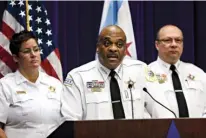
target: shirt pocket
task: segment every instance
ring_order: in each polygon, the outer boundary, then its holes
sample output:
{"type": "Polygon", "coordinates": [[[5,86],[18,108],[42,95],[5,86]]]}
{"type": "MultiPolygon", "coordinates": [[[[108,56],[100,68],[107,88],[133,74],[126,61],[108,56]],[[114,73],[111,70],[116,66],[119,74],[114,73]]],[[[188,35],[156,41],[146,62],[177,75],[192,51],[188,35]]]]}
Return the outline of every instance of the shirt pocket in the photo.
{"type": "Polygon", "coordinates": [[[125,92],[123,94],[126,96],[123,96],[123,101],[140,101],[142,99],[141,95],[142,97],[141,92],[141,90],[133,89],[131,91],[128,89],[123,91],[125,92]]]}
{"type": "Polygon", "coordinates": [[[94,92],[92,93],[88,93],[85,95],[86,99],[86,101],[87,119],[94,119],[103,118],[107,118],[110,110],[111,108],[111,103],[109,99],[108,94],[105,92],[94,92]]]}
{"type": "Polygon", "coordinates": [[[190,80],[189,80],[186,86],[186,90],[183,91],[186,91],[187,95],[186,93],[187,98],[191,104],[192,103],[194,106],[195,104],[197,108],[201,108],[199,107],[203,108],[205,106],[206,96],[205,92],[204,91],[202,83],[200,81],[190,80]]]}
{"type": "Polygon", "coordinates": [[[18,114],[21,115],[26,116],[30,114],[32,114],[32,113],[34,110],[34,98],[27,94],[16,94],[16,95],[12,97],[13,102],[10,106],[11,110],[18,115],[18,114]]]}
{"type": "Polygon", "coordinates": [[[109,100],[108,95],[104,92],[100,92],[96,93],[98,92],[95,92],[91,93],[87,93],[86,96],[86,103],[89,104],[98,104],[104,102],[108,102],[109,100]]]}
{"type": "Polygon", "coordinates": [[[47,96],[48,100],[49,103],[47,104],[51,106],[52,111],[55,111],[60,112],[61,104],[60,95],[56,93],[48,92],[47,96]]]}
{"type": "Polygon", "coordinates": [[[133,102],[133,106],[135,114],[137,113],[140,114],[137,112],[142,112],[143,114],[144,106],[144,99],[143,95],[144,96],[141,90],[142,89],[132,89],[132,96],[130,90],[128,89],[129,90],[125,90],[124,93],[127,93],[124,99],[123,98],[123,103],[128,106],[125,106],[129,109],[131,109],[131,102],[133,102]]]}

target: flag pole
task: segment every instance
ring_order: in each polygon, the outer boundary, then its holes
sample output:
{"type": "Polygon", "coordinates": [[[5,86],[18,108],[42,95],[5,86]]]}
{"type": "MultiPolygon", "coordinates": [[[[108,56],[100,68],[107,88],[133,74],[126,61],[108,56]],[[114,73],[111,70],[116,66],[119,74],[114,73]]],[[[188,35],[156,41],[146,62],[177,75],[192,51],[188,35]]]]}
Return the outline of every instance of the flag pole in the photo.
{"type": "Polygon", "coordinates": [[[28,0],[26,0],[26,27],[27,31],[30,31],[29,16],[29,12],[28,5],[28,0]]]}

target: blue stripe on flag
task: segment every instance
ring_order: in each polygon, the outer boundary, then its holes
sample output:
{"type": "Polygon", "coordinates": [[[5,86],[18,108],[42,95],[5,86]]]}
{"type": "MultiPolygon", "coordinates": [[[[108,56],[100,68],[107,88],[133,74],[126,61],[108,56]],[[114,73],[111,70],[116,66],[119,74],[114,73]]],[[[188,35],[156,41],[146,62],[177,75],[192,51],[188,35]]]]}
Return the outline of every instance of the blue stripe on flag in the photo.
{"type": "Polygon", "coordinates": [[[122,2],[124,1],[114,1],[110,2],[108,11],[107,16],[105,22],[103,26],[103,28],[109,25],[112,25],[117,24],[117,20],[118,12],[121,6],[122,6],[122,2]]]}

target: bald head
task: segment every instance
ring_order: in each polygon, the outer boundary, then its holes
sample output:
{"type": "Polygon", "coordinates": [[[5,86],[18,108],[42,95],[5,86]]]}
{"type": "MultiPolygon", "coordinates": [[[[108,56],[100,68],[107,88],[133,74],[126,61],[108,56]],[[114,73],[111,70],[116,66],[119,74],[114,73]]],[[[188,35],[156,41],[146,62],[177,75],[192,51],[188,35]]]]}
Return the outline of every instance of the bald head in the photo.
{"type": "Polygon", "coordinates": [[[109,69],[114,69],[120,65],[125,55],[126,51],[126,36],[123,30],[118,26],[114,25],[110,25],[102,29],[98,38],[97,49],[98,57],[101,64],[109,69]]]}
{"type": "Polygon", "coordinates": [[[115,35],[120,34],[123,38],[126,43],[126,37],[125,33],[119,26],[115,25],[108,25],[110,26],[105,26],[107,27],[103,28],[99,35],[98,41],[105,37],[106,36],[117,36],[115,35]]]}
{"type": "Polygon", "coordinates": [[[166,30],[174,30],[175,29],[177,31],[183,36],[183,34],[181,30],[176,26],[174,25],[169,25],[171,24],[167,25],[166,25],[162,27],[161,27],[157,33],[156,40],[162,39],[160,38],[161,36],[165,31],[166,30]]]}

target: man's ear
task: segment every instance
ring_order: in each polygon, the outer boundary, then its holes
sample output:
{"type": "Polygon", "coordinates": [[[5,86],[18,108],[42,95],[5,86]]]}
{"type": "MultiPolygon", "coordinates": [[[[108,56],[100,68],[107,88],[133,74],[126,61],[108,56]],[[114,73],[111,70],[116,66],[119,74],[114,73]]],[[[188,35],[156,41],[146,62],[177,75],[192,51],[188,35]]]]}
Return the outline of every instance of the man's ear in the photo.
{"type": "Polygon", "coordinates": [[[97,53],[99,53],[99,47],[97,45],[96,52],[97,53]]]}
{"type": "Polygon", "coordinates": [[[158,51],[159,49],[159,42],[157,41],[155,41],[155,46],[158,51]]]}

